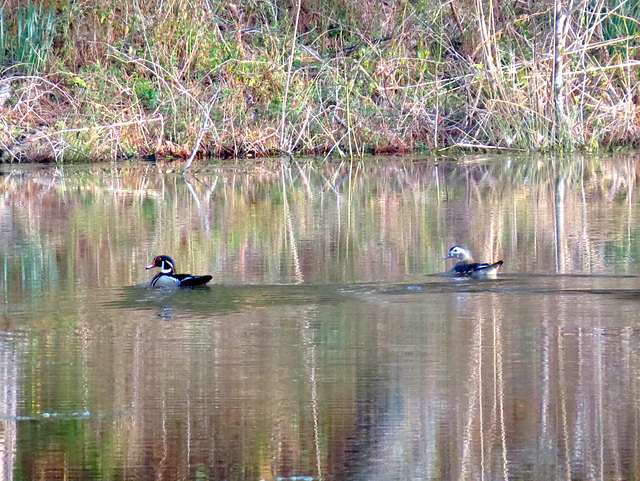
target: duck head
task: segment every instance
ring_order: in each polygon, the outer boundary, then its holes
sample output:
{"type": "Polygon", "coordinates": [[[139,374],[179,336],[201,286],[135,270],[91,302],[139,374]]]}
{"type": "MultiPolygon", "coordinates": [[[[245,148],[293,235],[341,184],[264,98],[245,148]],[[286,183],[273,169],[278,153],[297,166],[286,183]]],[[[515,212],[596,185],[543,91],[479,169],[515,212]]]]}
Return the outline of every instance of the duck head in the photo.
{"type": "Polygon", "coordinates": [[[457,261],[464,262],[473,262],[472,256],[469,250],[463,247],[459,246],[455,246],[450,249],[448,254],[444,258],[446,259],[451,258],[455,258],[459,260],[457,261]]]}
{"type": "Polygon", "coordinates": [[[173,274],[175,270],[175,264],[173,260],[169,257],[165,255],[162,255],[155,257],[152,263],[145,268],[150,269],[158,267],[160,268],[163,274],[173,274]]]}

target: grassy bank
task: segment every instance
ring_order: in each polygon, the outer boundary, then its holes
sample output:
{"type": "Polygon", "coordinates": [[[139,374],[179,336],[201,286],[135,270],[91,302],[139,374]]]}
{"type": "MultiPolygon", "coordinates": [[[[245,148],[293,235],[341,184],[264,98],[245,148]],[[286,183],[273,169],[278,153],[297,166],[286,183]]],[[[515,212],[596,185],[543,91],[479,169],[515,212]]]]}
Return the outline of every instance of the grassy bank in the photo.
{"type": "Polygon", "coordinates": [[[88,1],[57,0],[50,2],[6,0],[0,19],[0,147],[3,161],[119,159],[135,155],[187,157],[195,150],[200,156],[253,157],[286,154],[360,155],[367,153],[413,153],[458,149],[543,150],[596,150],[640,145],[640,5],[612,0],[579,1],[493,2],[489,0],[357,2],[353,0],[252,0],[235,4],[212,0],[88,1]]]}

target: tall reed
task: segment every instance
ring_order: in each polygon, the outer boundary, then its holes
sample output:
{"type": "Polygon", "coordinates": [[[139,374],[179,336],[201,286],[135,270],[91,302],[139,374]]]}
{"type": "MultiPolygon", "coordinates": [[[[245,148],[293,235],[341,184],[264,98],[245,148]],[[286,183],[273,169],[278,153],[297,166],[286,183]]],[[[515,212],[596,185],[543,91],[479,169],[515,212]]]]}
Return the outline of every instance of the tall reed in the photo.
{"type": "Polygon", "coordinates": [[[24,5],[18,5],[15,21],[15,34],[6,31],[9,29],[5,25],[5,15],[3,7],[0,16],[0,55],[6,57],[10,61],[16,63],[29,73],[39,72],[44,67],[54,39],[56,18],[52,3],[46,10],[43,4],[37,5],[29,1],[24,5]]]}

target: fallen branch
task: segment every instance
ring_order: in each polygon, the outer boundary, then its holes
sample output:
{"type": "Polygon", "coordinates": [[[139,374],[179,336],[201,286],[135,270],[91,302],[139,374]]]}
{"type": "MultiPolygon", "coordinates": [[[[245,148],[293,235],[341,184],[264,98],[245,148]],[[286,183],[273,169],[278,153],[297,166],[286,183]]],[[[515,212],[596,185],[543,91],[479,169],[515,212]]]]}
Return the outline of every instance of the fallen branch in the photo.
{"type": "Polygon", "coordinates": [[[69,129],[65,129],[57,131],[51,134],[52,135],[63,133],[76,132],[92,130],[98,130],[137,124],[140,124],[159,121],[163,122],[164,120],[162,116],[149,119],[135,120],[133,121],[121,122],[113,124],[94,126],[79,128],[69,129]]]}
{"type": "MultiPolygon", "coordinates": [[[[474,148],[490,150],[500,150],[507,151],[522,152],[526,152],[526,149],[521,149],[497,146],[482,144],[457,143],[456,143],[450,147],[469,148],[474,148]]],[[[446,150],[445,148],[441,150],[446,150]]]]}

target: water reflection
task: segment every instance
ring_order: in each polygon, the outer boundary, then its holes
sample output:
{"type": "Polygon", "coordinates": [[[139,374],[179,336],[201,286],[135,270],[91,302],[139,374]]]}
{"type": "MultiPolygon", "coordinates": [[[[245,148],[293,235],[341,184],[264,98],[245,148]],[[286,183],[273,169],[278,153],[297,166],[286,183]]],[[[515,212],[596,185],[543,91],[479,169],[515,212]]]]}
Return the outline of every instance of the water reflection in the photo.
{"type": "Polygon", "coordinates": [[[382,479],[633,479],[640,468],[639,398],[640,330],[636,315],[640,296],[636,157],[558,159],[476,158],[459,162],[403,160],[342,164],[300,162],[207,167],[186,180],[157,166],[4,167],[0,189],[0,386],[0,471],[3,479],[382,479]],[[467,245],[483,259],[505,259],[504,271],[494,280],[460,280],[436,275],[447,267],[442,257],[454,243],[467,245]],[[143,287],[150,278],[144,267],[159,253],[173,255],[182,271],[214,275],[211,289],[163,290],[143,287]]]}

